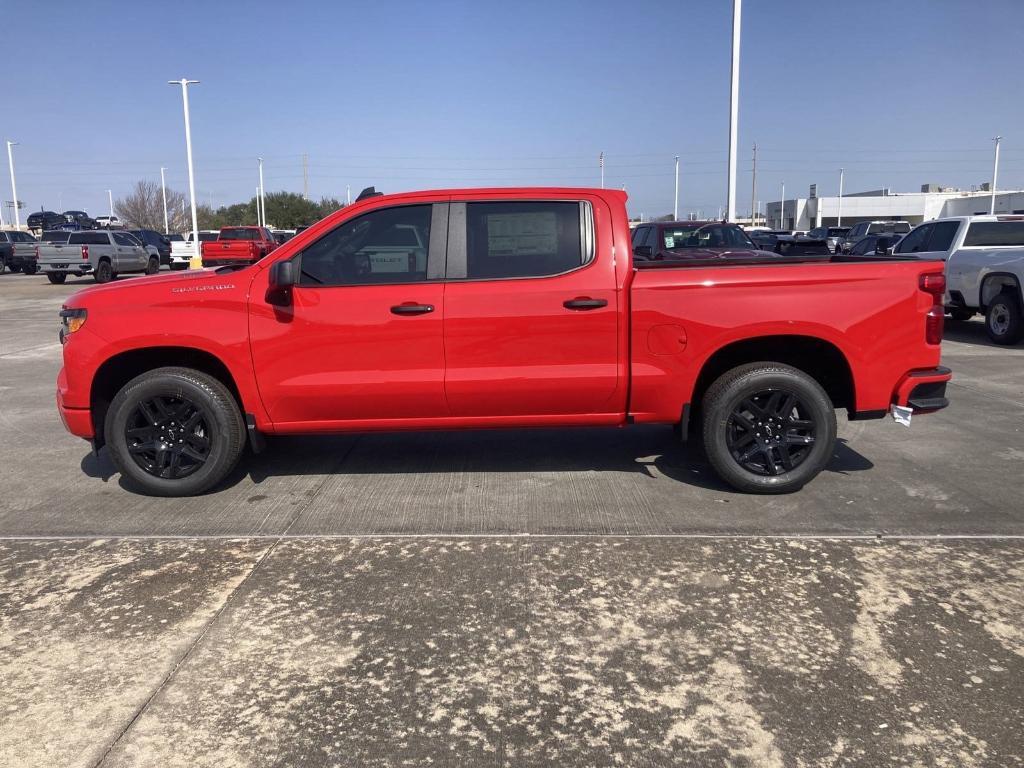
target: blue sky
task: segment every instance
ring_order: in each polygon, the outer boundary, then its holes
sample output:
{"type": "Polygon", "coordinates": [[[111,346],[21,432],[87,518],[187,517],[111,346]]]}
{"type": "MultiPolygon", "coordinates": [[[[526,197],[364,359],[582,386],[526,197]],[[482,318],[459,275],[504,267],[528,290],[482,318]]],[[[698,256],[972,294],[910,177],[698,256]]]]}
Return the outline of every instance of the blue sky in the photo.
{"type": "MultiPolygon", "coordinates": [[[[0,21],[6,34],[0,136],[21,142],[14,150],[20,197],[30,209],[79,209],[105,214],[109,187],[117,198],[141,177],[157,181],[163,164],[170,187],[187,190],[180,90],[165,83],[183,76],[203,81],[190,92],[198,198],[219,206],[251,197],[257,184],[256,156],[264,155],[267,190],[302,191],[302,153],[309,155],[311,197],[334,196],[372,184],[385,191],[457,186],[598,185],[598,152],[606,152],[606,186],[627,187],[632,213],[660,214],[672,210],[673,154],[681,155],[681,209],[714,214],[725,199],[731,0],[656,2],[490,2],[190,2],[48,3],[44,22],[35,4],[0,0],[0,21]]],[[[822,194],[834,194],[844,165],[847,192],[884,187],[914,192],[925,181],[968,188],[990,178],[993,135],[1004,135],[999,188],[1024,188],[1024,104],[1018,87],[1024,8],[1022,0],[745,0],[741,67],[739,212],[750,211],[750,145],[759,144],[758,199],[777,200],[783,180],[790,198],[816,181],[822,194]]],[[[6,166],[0,182],[3,200],[11,200],[6,166]]]]}

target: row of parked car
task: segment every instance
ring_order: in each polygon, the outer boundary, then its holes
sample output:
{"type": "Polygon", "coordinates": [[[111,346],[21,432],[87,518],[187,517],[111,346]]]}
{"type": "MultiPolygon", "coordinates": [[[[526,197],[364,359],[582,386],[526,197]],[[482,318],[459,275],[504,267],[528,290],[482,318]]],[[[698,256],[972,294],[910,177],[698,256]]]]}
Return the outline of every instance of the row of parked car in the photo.
{"type": "Polygon", "coordinates": [[[71,210],[60,213],[45,210],[36,212],[30,214],[27,220],[27,225],[30,230],[42,232],[61,229],[74,230],[106,228],[121,228],[121,223],[117,215],[107,215],[90,217],[85,211],[71,210]]]}

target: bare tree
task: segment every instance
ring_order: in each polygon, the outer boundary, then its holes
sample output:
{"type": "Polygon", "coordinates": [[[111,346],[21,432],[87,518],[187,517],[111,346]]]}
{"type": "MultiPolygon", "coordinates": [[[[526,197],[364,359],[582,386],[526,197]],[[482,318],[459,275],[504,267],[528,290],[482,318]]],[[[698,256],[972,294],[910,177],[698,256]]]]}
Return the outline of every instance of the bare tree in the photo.
{"type": "MultiPolygon", "coordinates": [[[[164,224],[163,198],[160,185],[149,180],[140,180],[135,185],[131,193],[125,197],[117,200],[115,204],[115,211],[121,220],[130,227],[150,229],[163,232],[164,224]]],[[[167,193],[168,220],[170,232],[182,232],[191,228],[190,214],[184,194],[168,188],[167,193]]]]}

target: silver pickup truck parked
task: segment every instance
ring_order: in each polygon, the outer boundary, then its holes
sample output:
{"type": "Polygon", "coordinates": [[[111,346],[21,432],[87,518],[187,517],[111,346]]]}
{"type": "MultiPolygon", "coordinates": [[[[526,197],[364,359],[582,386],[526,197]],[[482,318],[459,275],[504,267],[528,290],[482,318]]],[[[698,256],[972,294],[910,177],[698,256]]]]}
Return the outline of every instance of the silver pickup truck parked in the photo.
{"type": "Polygon", "coordinates": [[[154,274],[159,270],[159,256],[148,252],[141,242],[127,232],[112,230],[72,232],[66,244],[54,243],[40,243],[38,247],[38,268],[45,273],[51,283],[64,283],[68,274],[80,276],[93,275],[97,283],[109,282],[120,273],[139,272],[154,274]]]}

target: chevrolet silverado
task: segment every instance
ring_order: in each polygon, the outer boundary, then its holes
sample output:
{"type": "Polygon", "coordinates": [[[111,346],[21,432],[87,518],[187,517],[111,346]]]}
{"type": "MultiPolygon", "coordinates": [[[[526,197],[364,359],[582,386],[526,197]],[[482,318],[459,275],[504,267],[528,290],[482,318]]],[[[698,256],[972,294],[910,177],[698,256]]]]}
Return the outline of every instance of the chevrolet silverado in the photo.
{"type": "Polygon", "coordinates": [[[625,192],[601,189],[521,188],[439,191],[368,197],[338,211],[251,265],[207,269],[85,289],[70,297],[61,311],[64,364],[57,381],[57,407],[69,431],[107,449],[126,482],[144,493],[173,496],[202,493],[222,481],[238,461],[246,444],[262,451],[266,436],[380,430],[673,424],[683,436],[699,432],[712,466],[726,482],[745,492],[776,493],[798,490],[831,461],[837,432],[836,407],[845,409],[850,419],[881,418],[894,408],[901,417],[943,409],[949,370],[940,366],[944,283],[942,264],[911,259],[779,260],[717,258],[633,262],[625,192]]]}

